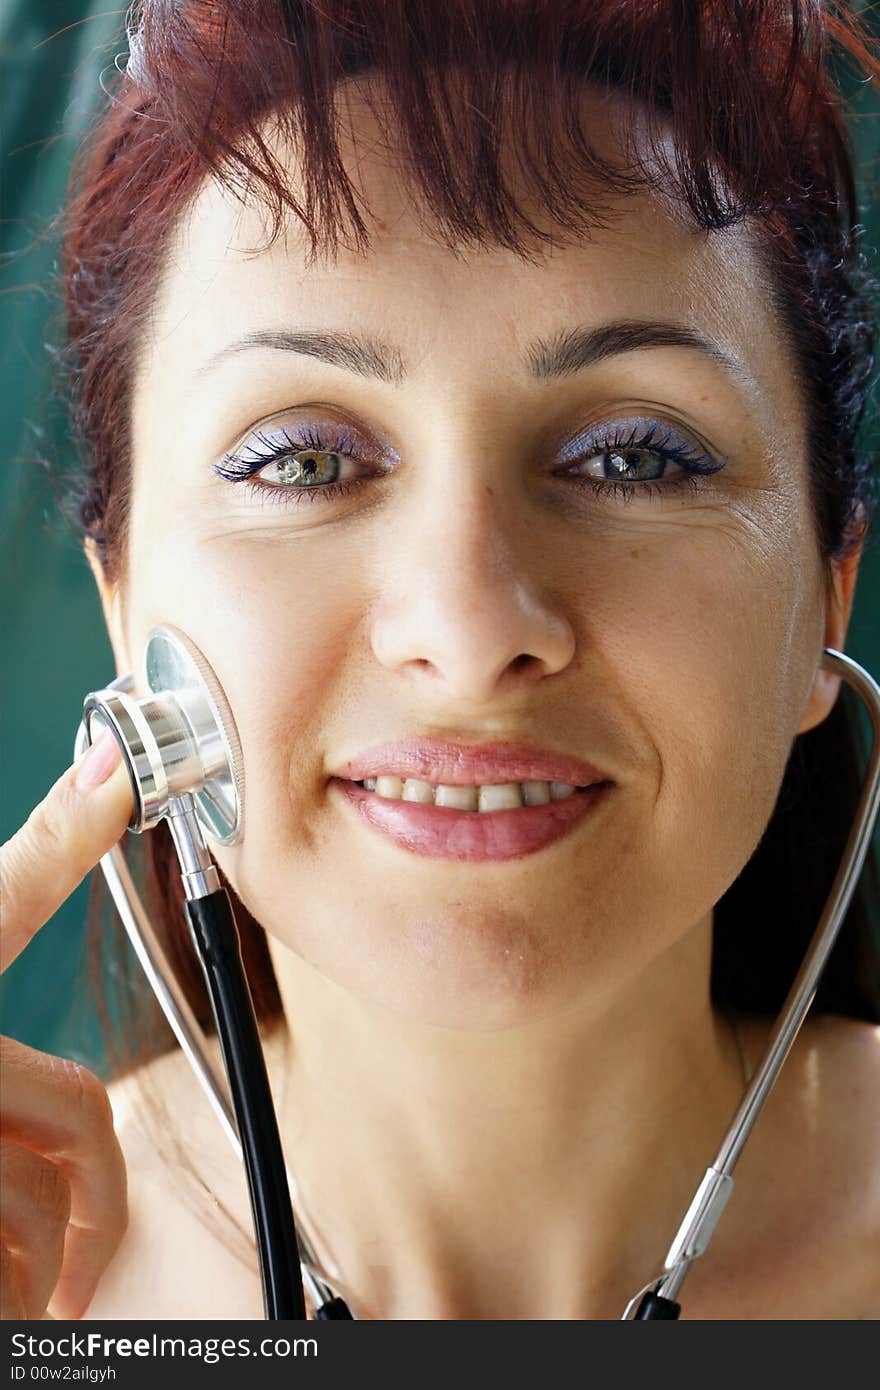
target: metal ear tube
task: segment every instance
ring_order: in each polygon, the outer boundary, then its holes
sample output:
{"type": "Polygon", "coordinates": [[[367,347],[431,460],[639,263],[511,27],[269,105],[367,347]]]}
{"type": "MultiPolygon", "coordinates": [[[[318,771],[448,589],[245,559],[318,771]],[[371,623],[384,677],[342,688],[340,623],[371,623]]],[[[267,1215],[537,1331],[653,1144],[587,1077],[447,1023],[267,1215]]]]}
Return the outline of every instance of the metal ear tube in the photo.
{"type": "Polygon", "coordinates": [[[845,850],[809,948],[776,1021],[762,1057],[723,1138],[719,1151],[703,1178],[666,1255],[663,1272],[630,1300],[622,1319],[677,1320],[681,1310],[676,1298],[694,1259],[705,1252],[733,1188],[732,1173],[763,1106],[792,1047],[816,993],[820,977],[836,939],[863,867],[880,806],[880,687],[865,669],[844,654],[828,647],[822,653],[821,666],[849,683],[866,704],[872,727],[872,743],[869,764],[845,850]]]}

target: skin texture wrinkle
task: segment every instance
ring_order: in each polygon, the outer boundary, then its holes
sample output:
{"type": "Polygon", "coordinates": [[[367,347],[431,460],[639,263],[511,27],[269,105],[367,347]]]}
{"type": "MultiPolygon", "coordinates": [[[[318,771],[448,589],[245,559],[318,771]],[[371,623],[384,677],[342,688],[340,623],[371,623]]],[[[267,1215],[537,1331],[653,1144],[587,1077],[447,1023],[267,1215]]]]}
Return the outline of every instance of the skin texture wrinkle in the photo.
{"type": "MultiPolygon", "coordinates": [[[[735,1042],[708,1000],[713,907],[752,854],[770,817],[792,740],[828,714],[838,687],[816,668],[823,645],[843,646],[858,564],[834,576],[834,603],[827,603],[808,495],[804,416],[794,368],[761,294],[750,228],[697,234],[649,191],[616,206],[607,228],[527,262],[500,248],[450,250],[424,233],[409,191],[373,144],[370,117],[351,94],[351,160],[369,198],[375,238],[369,253],[309,267],[295,227],[260,253],[261,215],[208,182],[178,230],[141,360],[133,409],[134,454],[127,576],[116,592],[99,579],[120,670],[137,669],[149,628],[171,622],[196,640],[219,676],[239,725],[247,786],[246,836],[216,859],[267,935],[292,1036],[282,1133],[306,1207],[368,1316],[613,1317],[654,1270],[733,1109],[742,1083],[735,1042]],[[514,738],[595,761],[617,784],[594,816],[541,852],[501,863],[460,864],[410,856],[369,830],[327,781],[344,761],[374,742],[425,734],[472,742],[514,738]],[[363,444],[361,485],[339,499],[297,505],[218,477],[212,466],[272,419],[349,424],[363,444]],[[728,464],[695,491],[631,500],[597,496],[570,474],[579,434],[631,418],[656,420],[728,464]],[[531,380],[519,362],[529,341],[579,325],[655,318],[690,326],[748,365],[750,387],[693,349],[656,347],[607,358],[566,379],[531,380]],[[339,366],[265,347],[229,358],[205,377],[197,370],[219,347],[246,332],[297,327],[378,334],[407,360],[405,382],[368,380],[339,366]],[[535,1282],[517,1277],[527,1255],[535,1282]]],[[[786,1135],[768,1132],[763,1163],[777,1163],[786,1135]]],[[[730,1265],[744,1257],[733,1236],[718,1235],[730,1265]]],[[[593,122],[600,141],[609,110],[597,102],[593,122]]]]}

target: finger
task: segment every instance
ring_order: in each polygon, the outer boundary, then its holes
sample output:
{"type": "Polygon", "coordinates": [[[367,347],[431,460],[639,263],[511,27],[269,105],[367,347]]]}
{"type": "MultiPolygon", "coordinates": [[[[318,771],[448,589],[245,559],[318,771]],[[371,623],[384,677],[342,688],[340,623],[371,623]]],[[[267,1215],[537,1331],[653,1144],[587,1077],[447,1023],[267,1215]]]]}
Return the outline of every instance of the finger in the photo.
{"type": "Polygon", "coordinates": [[[19,1269],[11,1254],[0,1240],[0,1320],[24,1320],[27,1316],[19,1284],[19,1269]]]}
{"type": "Polygon", "coordinates": [[[70,1189],[62,1170],[43,1156],[8,1141],[0,1141],[0,1238],[11,1262],[10,1272],[15,1279],[25,1318],[38,1320],[47,1307],[60,1275],[70,1208],[70,1189]]]}
{"type": "Polygon", "coordinates": [[[0,850],[0,903],[3,917],[0,932],[0,972],[5,970],[98,861],[123,836],[133,809],[132,790],[115,737],[106,729],[95,743],[53,786],[44,800],[35,809],[24,826],[0,850]]]}
{"type": "Polygon", "coordinates": [[[0,1041],[0,1066],[4,1079],[3,1095],[4,1129],[9,1138],[40,1151],[60,1167],[70,1187],[70,1217],[60,1277],[50,1306],[54,1316],[79,1317],[122,1238],[128,1222],[126,1167],[113,1124],[112,1106],[102,1082],[85,1067],[66,1059],[49,1056],[7,1037],[0,1041]]]}
{"type": "Polygon", "coordinates": [[[47,1306],[53,1318],[65,1320],[80,1320],[92,1300],[102,1277],[121,1241],[125,1228],[116,1229],[112,1241],[108,1239],[108,1229],[96,1230],[80,1226],[71,1221],[66,1231],[61,1271],[47,1306]]]}

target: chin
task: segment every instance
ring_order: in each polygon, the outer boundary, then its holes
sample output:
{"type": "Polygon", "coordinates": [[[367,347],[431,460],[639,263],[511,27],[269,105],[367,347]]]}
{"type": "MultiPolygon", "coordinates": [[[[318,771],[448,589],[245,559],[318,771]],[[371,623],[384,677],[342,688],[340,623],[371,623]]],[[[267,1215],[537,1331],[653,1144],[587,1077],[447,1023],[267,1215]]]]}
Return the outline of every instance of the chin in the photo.
{"type": "Polygon", "coordinates": [[[407,913],[405,931],[387,931],[389,916],[373,922],[363,915],[354,926],[356,937],[343,944],[336,934],[332,953],[313,943],[290,943],[321,975],[365,1002],[414,1021],[433,1026],[466,1030],[495,1031],[524,1025],[569,1009],[583,991],[583,980],[593,975],[584,959],[585,941],[560,938],[545,917],[541,930],[519,913],[494,907],[487,909],[456,903],[428,912],[407,913]]]}

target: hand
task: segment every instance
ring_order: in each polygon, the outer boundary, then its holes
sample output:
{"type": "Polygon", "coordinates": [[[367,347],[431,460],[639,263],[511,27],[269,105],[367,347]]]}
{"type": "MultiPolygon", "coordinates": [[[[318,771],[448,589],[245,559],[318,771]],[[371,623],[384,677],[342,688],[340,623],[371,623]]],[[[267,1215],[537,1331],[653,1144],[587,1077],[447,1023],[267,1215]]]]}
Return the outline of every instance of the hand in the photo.
{"type": "MultiPolygon", "coordinates": [[[[111,1104],[105,1086],[89,1069],[73,1061],[44,1054],[11,1038],[0,1039],[0,1319],[29,1319],[82,1317],[127,1226],[127,1187],[123,1155],[114,1130],[111,1104]]],[[[16,835],[0,848],[0,970],[5,970],[97,862],[123,835],[132,811],[132,791],[114,736],[108,730],[56,783],[16,835]]]]}

